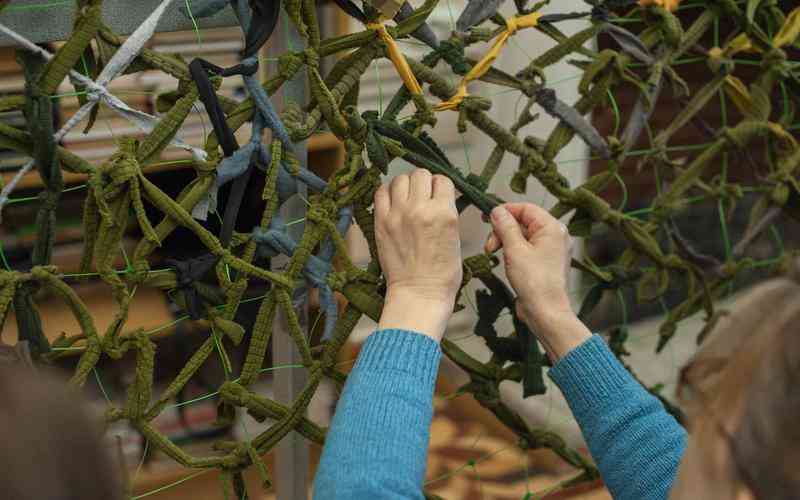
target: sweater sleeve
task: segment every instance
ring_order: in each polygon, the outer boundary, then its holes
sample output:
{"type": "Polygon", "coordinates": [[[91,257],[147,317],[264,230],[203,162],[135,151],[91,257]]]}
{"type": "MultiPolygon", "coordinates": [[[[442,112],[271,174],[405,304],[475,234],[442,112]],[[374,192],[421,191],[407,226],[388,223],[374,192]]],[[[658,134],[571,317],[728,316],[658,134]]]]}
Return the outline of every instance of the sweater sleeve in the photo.
{"type": "Polygon", "coordinates": [[[355,500],[379,498],[391,500],[410,499],[422,499],[433,407],[432,401],[441,354],[440,345],[425,335],[403,330],[382,330],[374,333],[368,338],[348,379],[327,435],[314,486],[314,500],[355,500]]]}
{"type": "Polygon", "coordinates": [[[667,500],[686,446],[686,432],[655,397],[648,393],[615,358],[601,337],[595,335],[556,363],[548,374],[561,389],[580,427],[609,491],[616,500],[667,500]]]}

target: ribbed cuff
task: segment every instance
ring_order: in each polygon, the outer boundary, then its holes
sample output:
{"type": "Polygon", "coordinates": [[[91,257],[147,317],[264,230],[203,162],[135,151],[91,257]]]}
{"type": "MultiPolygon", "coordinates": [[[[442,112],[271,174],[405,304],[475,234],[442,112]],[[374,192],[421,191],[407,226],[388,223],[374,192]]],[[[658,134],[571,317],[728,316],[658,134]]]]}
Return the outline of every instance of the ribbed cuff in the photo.
{"type": "Polygon", "coordinates": [[[637,383],[611,352],[602,337],[594,334],[592,337],[560,359],[548,373],[551,379],[558,385],[573,408],[577,405],[581,408],[596,408],[607,403],[620,393],[622,387],[637,383]]]}
{"type": "Polygon", "coordinates": [[[429,337],[416,332],[398,329],[387,329],[376,331],[368,337],[358,357],[357,365],[358,371],[396,370],[420,377],[424,380],[431,380],[435,378],[438,370],[442,352],[439,344],[429,337]]]}

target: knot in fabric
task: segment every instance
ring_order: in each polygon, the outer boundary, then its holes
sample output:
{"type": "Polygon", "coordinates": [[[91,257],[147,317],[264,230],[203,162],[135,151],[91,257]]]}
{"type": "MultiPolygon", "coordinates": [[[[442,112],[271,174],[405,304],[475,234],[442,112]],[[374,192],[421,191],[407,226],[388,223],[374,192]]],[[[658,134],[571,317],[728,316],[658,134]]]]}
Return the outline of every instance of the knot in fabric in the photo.
{"type": "Polygon", "coordinates": [[[96,102],[100,101],[104,93],[105,93],[103,88],[98,86],[88,86],[86,92],[86,97],[88,101],[92,102],[96,102]]]}
{"type": "Polygon", "coordinates": [[[457,110],[467,95],[467,86],[469,82],[479,79],[488,72],[511,36],[521,29],[534,27],[538,25],[540,19],[543,15],[537,11],[526,15],[510,17],[506,19],[506,29],[500,34],[487,54],[476,64],[472,68],[463,78],[458,87],[455,94],[448,100],[439,104],[435,108],[436,111],[457,110]]]}
{"type": "Polygon", "coordinates": [[[513,17],[507,17],[506,20],[506,30],[509,35],[514,35],[519,29],[519,24],[517,18],[513,17]]]}
{"type": "Polygon", "coordinates": [[[379,38],[384,42],[390,59],[409,92],[413,94],[422,94],[422,89],[408,62],[398,46],[396,42],[382,22],[368,23],[367,27],[377,33],[379,38]]]}
{"type": "Polygon", "coordinates": [[[40,202],[40,208],[51,212],[57,210],[60,199],[60,193],[51,191],[43,191],[39,193],[38,198],[40,202]]]}
{"type": "Polygon", "coordinates": [[[120,185],[138,176],[140,169],[138,161],[133,157],[122,157],[111,164],[107,171],[108,174],[112,181],[116,185],[120,185]]]}
{"type": "Polygon", "coordinates": [[[31,269],[31,274],[34,279],[38,281],[45,281],[50,279],[54,276],[57,271],[57,268],[53,266],[36,266],[31,269]]]}
{"type": "Polygon", "coordinates": [[[306,65],[314,67],[319,67],[320,61],[320,57],[318,52],[312,47],[308,47],[303,52],[306,65]]]}
{"type": "Polygon", "coordinates": [[[443,40],[440,45],[437,51],[446,62],[451,65],[452,68],[455,73],[462,75],[466,74],[471,69],[465,59],[464,48],[463,42],[457,39],[451,40],[443,40]]]}

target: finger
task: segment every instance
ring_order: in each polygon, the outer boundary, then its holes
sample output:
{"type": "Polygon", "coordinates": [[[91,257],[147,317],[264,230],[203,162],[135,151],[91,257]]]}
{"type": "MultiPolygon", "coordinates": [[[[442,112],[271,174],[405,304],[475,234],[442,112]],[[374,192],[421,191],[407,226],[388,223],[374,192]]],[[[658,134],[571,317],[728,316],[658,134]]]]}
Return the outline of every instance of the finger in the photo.
{"type": "Polygon", "coordinates": [[[410,185],[409,200],[424,201],[431,199],[432,193],[432,175],[427,169],[418,168],[410,175],[410,185]]]}
{"type": "Polygon", "coordinates": [[[376,221],[380,222],[387,217],[391,207],[391,199],[388,186],[383,183],[376,191],[374,196],[375,214],[376,221]]]}
{"type": "Polygon", "coordinates": [[[494,233],[498,238],[503,246],[507,249],[512,246],[526,241],[520,225],[513,215],[506,209],[504,205],[500,205],[492,210],[491,217],[494,233]]]}
{"type": "Polygon", "coordinates": [[[392,179],[390,186],[391,201],[392,205],[405,203],[408,200],[410,180],[408,174],[403,174],[397,176],[392,179]]]}
{"type": "Polygon", "coordinates": [[[493,230],[488,236],[484,246],[484,251],[488,254],[494,253],[500,249],[502,245],[499,239],[493,230]]]}
{"type": "Polygon", "coordinates": [[[556,219],[546,210],[534,203],[508,203],[504,205],[505,207],[525,230],[526,239],[532,239],[538,231],[543,228],[551,225],[554,227],[562,224],[556,219]]]}
{"type": "Polygon", "coordinates": [[[538,221],[543,224],[558,222],[549,212],[540,206],[529,202],[514,202],[510,203],[505,203],[504,206],[520,223],[527,226],[532,221],[538,221]]]}
{"type": "Polygon", "coordinates": [[[445,176],[437,174],[433,176],[432,183],[432,198],[445,201],[455,204],[455,188],[453,182],[445,176]]]}

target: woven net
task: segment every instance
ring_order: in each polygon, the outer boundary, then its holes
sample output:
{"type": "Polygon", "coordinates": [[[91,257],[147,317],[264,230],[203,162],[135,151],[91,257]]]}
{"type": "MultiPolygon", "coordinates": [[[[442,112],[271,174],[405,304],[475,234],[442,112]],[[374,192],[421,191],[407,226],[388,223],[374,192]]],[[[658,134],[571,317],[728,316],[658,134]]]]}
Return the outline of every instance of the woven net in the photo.
{"type": "MultiPolygon", "coordinates": [[[[658,350],[669,344],[680,321],[703,310],[708,322],[700,340],[720,316],[714,305],[741,273],[779,271],[797,252],[782,245],[775,257],[755,261],[746,250],[783,217],[798,217],[800,148],[794,136],[795,103],[800,89],[800,67],[795,44],[800,33],[800,13],[773,1],[587,1],[586,12],[552,13],[559,6],[516,0],[517,15],[505,18],[496,12],[500,2],[469,2],[450,38],[439,40],[425,23],[438,1],[428,0],[416,9],[393,1],[359,6],[344,0],[335,3],[365,26],[362,31],[323,40],[313,0],[185,2],[192,19],[234,7],[247,44],[240,65],[230,69],[145,48],[170,0],[165,1],[133,35],[123,40],[102,23],[102,0],[76,0],[73,35],[52,55],[1,24],[0,30],[15,41],[26,76],[26,94],[0,98],[0,109],[25,111],[25,128],[0,123],[0,145],[31,157],[18,178],[35,167],[45,185],[39,196],[24,200],[38,204],[38,232],[29,269],[0,271],[0,319],[14,309],[20,337],[38,363],[79,355],[71,384],[83,385],[101,359],[135,358],[135,372],[124,404],[107,408],[106,421],[128,420],[153,446],[186,467],[221,470],[225,494],[240,496],[242,470],[255,465],[268,489],[270,476],[260,458],[292,431],[323,445],[326,430],[305,417],[310,400],[324,378],[342,387],[347,376],[337,368],[337,354],[363,314],[376,320],[382,308],[383,282],[376,251],[370,200],[382,177],[398,159],[449,177],[460,191],[459,209],[487,212],[503,201],[489,191],[504,156],[520,160],[510,188],[521,194],[536,181],[559,200],[551,212],[560,218],[570,214],[571,234],[588,239],[597,226],[613,230],[625,240],[625,250],[612,265],[600,266],[587,259],[572,263],[594,283],[580,310],[585,318],[608,291],[634,290],[640,303],[658,301],[679,277],[685,300],[666,310],[658,350]],[[156,430],[152,422],[213,356],[221,358],[227,380],[210,396],[219,398],[219,421],[231,422],[238,407],[271,426],[246,441],[223,441],[214,456],[193,457],[156,430]],[[185,312],[181,320],[204,321],[211,333],[162,393],[154,394],[153,381],[158,354],[154,331],[126,328],[131,300],[142,286],[163,289],[185,312]],[[251,390],[262,372],[279,310],[301,357],[309,382],[292,404],[283,405],[251,390]],[[88,175],[84,211],[84,250],[80,275],[68,275],[51,265],[58,207],[64,188],[63,172],[88,175]],[[58,144],[67,132],[88,116],[90,129],[99,106],[106,106],[146,133],[143,139],[119,138],[115,154],[96,166],[58,144]],[[481,170],[464,175],[429,135],[440,113],[458,113],[459,130],[476,129],[495,146],[481,170]],[[178,78],[176,90],[159,96],[160,117],[130,108],[106,88],[119,75],[155,69],[178,78]],[[673,219],[699,201],[718,202],[726,258],[705,255],[680,233],[673,219]],[[627,212],[603,199],[609,187],[622,182],[620,167],[634,157],[640,170],[656,173],[658,193],[647,208],[627,212]],[[324,128],[344,142],[345,162],[328,180],[320,179],[295,158],[294,146],[324,128]],[[385,108],[358,113],[359,83],[374,60],[388,57],[404,80],[385,108]],[[168,147],[183,148],[197,176],[174,198],[142,174],[168,147]],[[553,43],[513,75],[491,65],[508,40],[523,29],[539,30],[553,43]],[[278,72],[258,81],[258,53],[283,14],[306,42],[278,57],[278,72]],[[44,289],[67,303],[81,329],[50,342],[43,332],[35,298],[44,289]],[[556,156],[573,138],[584,141],[602,167],[582,185],[571,187],[557,167],[556,156]],[[110,327],[100,332],[74,285],[90,274],[106,283],[118,307],[110,327]],[[478,80],[518,93],[527,104],[511,124],[503,125],[490,117],[491,99],[469,94],[469,82],[478,80]],[[151,269],[154,252],[178,228],[192,232],[206,250],[195,258],[166,260],[167,267],[151,269]],[[545,69],[568,58],[582,71],[577,103],[567,105],[547,83],[545,69]],[[295,309],[312,288],[318,290],[324,319],[322,341],[312,346],[295,309]],[[215,128],[201,149],[180,140],[180,127],[198,101],[204,105],[215,128]],[[257,175],[264,180],[260,223],[244,232],[235,230],[242,197],[257,175]],[[52,103],[58,86],[69,77],[83,106],[60,130],[54,130],[52,103]],[[308,207],[301,238],[293,239],[278,211],[285,201],[308,190],[308,207]],[[311,99],[275,112],[269,98],[297,75],[307,78],[311,99]],[[758,196],[740,240],[733,243],[726,232],[726,216],[745,193],[758,196]],[[353,220],[368,240],[371,262],[363,269],[349,261],[344,235],[353,220]],[[668,90],[686,103],[667,126],[657,127],[651,117],[668,90]],[[731,154],[747,158],[755,172],[752,182],[732,181],[727,171],[731,154]],[[558,120],[546,138],[522,135],[539,109],[558,120]],[[688,60],[708,63],[702,87],[690,92],[681,71],[688,60]],[[241,102],[217,95],[220,80],[240,76],[249,95],[241,102]],[[136,227],[142,236],[123,270],[114,268],[123,237],[136,227]],[[708,143],[685,148],[671,139],[690,125],[705,131],[708,143]],[[431,48],[419,61],[404,55],[395,41],[414,36],[431,48]],[[604,136],[587,116],[613,108],[616,128],[604,136]],[[247,330],[234,319],[244,301],[259,303],[255,323],[247,330]],[[636,89],[637,99],[630,110],[620,110],[614,95],[624,85],[636,89]],[[701,118],[711,102],[723,108],[723,122],[711,126],[701,118]],[[569,37],[557,25],[568,19],[587,19],[587,27],[569,37]],[[487,41],[492,46],[480,61],[465,56],[465,48],[487,41]],[[236,374],[225,350],[238,345],[247,353],[236,374]],[[232,135],[247,123],[252,124],[251,140],[241,147],[232,135]],[[289,263],[280,271],[270,270],[264,259],[285,254],[289,263]],[[677,10],[703,8],[690,25],[682,25],[677,10]],[[320,59],[334,54],[341,58],[323,75],[320,59]],[[455,85],[436,66],[444,64],[463,79],[455,85]],[[599,51],[585,47],[598,37],[611,47],[599,51]],[[219,226],[204,222],[214,212],[221,214],[219,226]],[[649,138],[649,149],[633,150],[642,138],[649,138]],[[682,162],[674,161],[673,152],[691,155],[682,162]],[[148,216],[146,209],[161,212],[157,221],[148,216]],[[755,66],[759,70],[742,75],[738,70],[755,66]],[[712,35],[713,46],[702,45],[712,35]]],[[[441,344],[446,355],[470,375],[463,389],[519,436],[522,449],[549,448],[579,471],[565,486],[598,478],[596,467],[552,431],[531,426],[499,397],[501,381],[521,382],[526,397],[545,393],[542,372],[547,363],[532,333],[515,317],[512,336],[499,336],[492,325],[506,308],[514,316],[513,295],[494,272],[497,260],[479,254],[464,260],[464,285],[480,280],[475,331],[494,353],[488,362],[477,361],[448,339],[441,344]]],[[[0,206],[23,200],[12,196],[17,178],[0,193],[0,206]]],[[[625,354],[625,332],[617,329],[611,339],[616,354],[625,354]]]]}

